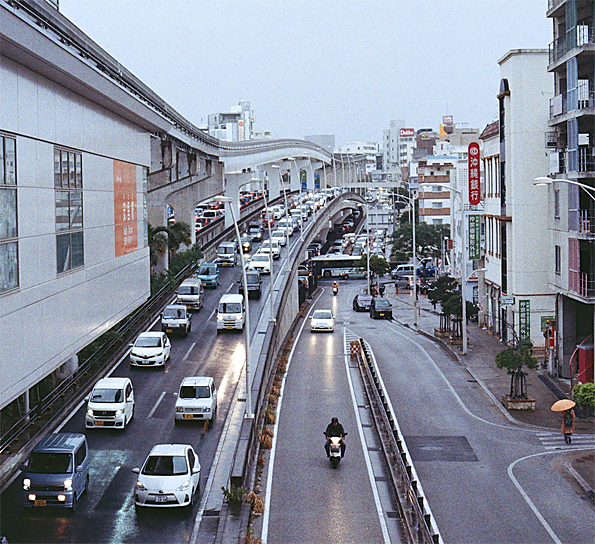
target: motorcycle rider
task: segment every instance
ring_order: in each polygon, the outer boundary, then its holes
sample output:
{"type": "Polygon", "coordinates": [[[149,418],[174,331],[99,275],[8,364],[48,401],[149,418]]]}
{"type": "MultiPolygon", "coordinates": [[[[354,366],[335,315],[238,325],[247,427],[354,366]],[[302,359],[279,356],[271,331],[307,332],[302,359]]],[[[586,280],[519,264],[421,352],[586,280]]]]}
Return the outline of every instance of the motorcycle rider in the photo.
{"type": "Polygon", "coordinates": [[[338,292],[338,282],[336,281],[334,281],[332,285],[332,289],[334,292],[338,292]]]}
{"type": "MultiPolygon", "coordinates": [[[[326,429],[325,434],[327,438],[325,446],[327,457],[330,457],[330,444],[329,437],[341,437],[343,438],[346,434],[343,427],[339,422],[337,417],[333,417],[330,422],[326,429]]],[[[344,456],[346,445],[343,439],[341,442],[341,458],[345,457],[344,456]]]]}

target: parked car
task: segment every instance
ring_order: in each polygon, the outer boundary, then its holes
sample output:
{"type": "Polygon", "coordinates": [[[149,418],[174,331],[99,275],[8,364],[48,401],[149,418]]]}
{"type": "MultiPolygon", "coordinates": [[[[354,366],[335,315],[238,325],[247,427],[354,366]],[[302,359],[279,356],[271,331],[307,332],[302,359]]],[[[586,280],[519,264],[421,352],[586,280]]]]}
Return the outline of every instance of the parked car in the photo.
{"type": "Polygon", "coordinates": [[[154,446],[140,469],[135,467],[132,471],[138,475],[137,481],[134,488],[134,506],[159,507],[176,507],[193,506],[195,499],[200,487],[200,481],[201,467],[198,456],[190,445],[182,444],[161,444],[154,446]]]}
{"type": "Polygon", "coordinates": [[[150,331],[141,333],[133,344],[130,344],[131,349],[130,356],[130,366],[157,366],[164,367],[166,361],[170,358],[171,344],[167,336],[164,332],[159,332],[150,331]]]}
{"type": "Polygon", "coordinates": [[[217,263],[205,263],[200,266],[196,276],[202,283],[204,287],[209,287],[216,288],[219,284],[219,271],[217,263]]]}
{"type": "Polygon", "coordinates": [[[310,326],[311,332],[323,331],[327,331],[334,332],[334,317],[332,311],[327,309],[316,309],[313,313],[310,319],[310,326]]]}
{"type": "Polygon", "coordinates": [[[90,395],[84,399],[87,401],[87,409],[85,419],[85,426],[88,428],[115,428],[123,430],[133,417],[135,404],[132,382],[129,378],[121,377],[111,377],[101,379],[96,383],[90,395]]]}
{"type": "Polygon", "coordinates": [[[371,302],[373,298],[371,295],[365,294],[357,294],[353,300],[353,309],[358,312],[363,311],[369,311],[370,309],[371,302]]]}
{"type": "Polygon", "coordinates": [[[176,393],[177,399],[175,405],[174,423],[184,420],[208,420],[212,426],[217,410],[217,390],[212,377],[185,377],[182,382],[178,393],[176,393]]]}
{"type": "Polygon", "coordinates": [[[392,312],[392,308],[391,304],[389,300],[383,297],[377,297],[372,299],[370,306],[370,316],[373,318],[382,318],[392,320],[393,315],[392,312]]]}

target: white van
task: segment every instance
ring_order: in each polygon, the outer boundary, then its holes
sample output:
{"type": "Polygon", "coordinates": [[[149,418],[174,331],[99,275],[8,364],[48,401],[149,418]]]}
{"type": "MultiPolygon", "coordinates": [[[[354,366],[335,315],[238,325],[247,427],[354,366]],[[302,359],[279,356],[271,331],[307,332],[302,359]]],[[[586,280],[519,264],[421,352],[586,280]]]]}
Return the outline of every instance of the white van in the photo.
{"type": "Polygon", "coordinates": [[[115,428],[123,430],[133,417],[135,403],[132,383],[129,378],[121,377],[102,378],[96,383],[90,396],[86,397],[87,405],[87,410],[85,418],[85,426],[88,428],[95,428],[99,427],[108,428],[115,428]]]}
{"type": "Polygon", "coordinates": [[[243,330],[245,319],[245,315],[244,296],[240,294],[226,294],[221,297],[217,310],[217,334],[219,334],[220,330],[233,329],[243,330]]]}
{"type": "Polygon", "coordinates": [[[405,279],[405,276],[413,276],[414,272],[414,264],[401,264],[391,271],[391,277],[394,279],[405,279]]]}
{"type": "Polygon", "coordinates": [[[215,261],[218,265],[223,266],[236,266],[238,257],[237,252],[237,245],[235,241],[233,242],[221,242],[218,247],[216,252],[217,254],[215,261]]]}
{"type": "Polygon", "coordinates": [[[174,420],[175,424],[183,420],[210,420],[211,426],[217,411],[217,391],[212,377],[185,377],[182,381],[175,405],[175,413],[174,420]]]}
{"type": "Polygon", "coordinates": [[[202,308],[204,299],[204,290],[202,281],[196,278],[190,278],[183,281],[178,288],[177,293],[176,303],[184,305],[190,310],[194,310],[198,311],[202,308]]]}

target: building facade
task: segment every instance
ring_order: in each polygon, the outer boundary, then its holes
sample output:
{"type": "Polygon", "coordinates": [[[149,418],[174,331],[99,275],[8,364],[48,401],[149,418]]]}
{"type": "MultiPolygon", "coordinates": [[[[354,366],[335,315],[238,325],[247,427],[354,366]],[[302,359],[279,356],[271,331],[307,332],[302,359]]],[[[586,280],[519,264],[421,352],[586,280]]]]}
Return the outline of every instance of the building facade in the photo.
{"type": "Polygon", "coordinates": [[[135,121],[132,101],[126,104],[125,93],[52,33],[51,27],[69,24],[58,12],[43,29],[34,19],[1,3],[0,13],[3,22],[0,32],[0,79],[3,85],[0,106],[0,346],[0,409],[18,399],[27,410],[30,390],[51,374],[66,375],[77,365],[75,354],[143,303],[150,294],[149,275],[149,253],[145,215],[147,171],[150,165],[151,132],[135,121]],[[95,101],[99,94],[89,90],[98,83],[103,88],[102,104],[95,101]],[[88,93],[79,85],[74,73],[86,81],[88,93]]]}
{"type": "Polygon", "coordinates": [[[413,155],[416,144],[416,137],[415,130],[407,126],[403,120],[390,120],[389,130],[383,130],[383,165],[390,179],[395,180],[405,177],[409,164],[413,159],[413,155]]]}
{"type": "Polygon", "coordinates": [[[250,102],[240,101],[237,106],[233,106],[230,110],[230,112],[210,114],[208,117],[208,131],[210,135],[221,140],[234,141],[249,140],[253,138],[254,124],[254,116],[251,107],[250,102]]]}
{"type": "Polygon", "coordinates": [[[547,69],[553,77],[553,94],[549,110],[550,141],[554,148],[549,162],[538,175],[561,180],[541,189],[549,195],[547,214],[550,237],[547,251],[550,267],[549,284],[556,294],[555,317],[556,333],[554,371],[566,377],[570,376],[571,361],[574,375],[577,364],[592,364],[595,322],[595,157],[594,149],[595,133],[595,77],[593,24],[595,5],[592,0],[550,0],[547,15],[552,19],[554,40],[550,45],[547,69]]]}

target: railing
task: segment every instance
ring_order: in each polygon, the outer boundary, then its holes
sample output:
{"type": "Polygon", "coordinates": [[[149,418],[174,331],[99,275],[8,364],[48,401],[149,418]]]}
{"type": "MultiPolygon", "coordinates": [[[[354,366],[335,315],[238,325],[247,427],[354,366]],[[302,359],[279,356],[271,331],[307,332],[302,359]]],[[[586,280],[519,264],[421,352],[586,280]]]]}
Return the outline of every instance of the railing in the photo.
{"type": "MultiPolygon", "coordinates": [[[[582,173],[588,173],[595,172],[595,150],[593,147],[579,146],[578,152],[576,156],[577,158],[577,164],[576,171],[582,173]]],[[[572,171],[568,165],[567,155],[569,160],[572,158],[568,149],[562,149],[557,151],[558,153],[558,171],[553,173],[557,173],[564,174],[572,171]]]]}
{"type": "Polygon", "coordinates": [[[595,209],[579,209],[579,232],[584,234],[591,235],[595,235],[595,209]]]}
{"type": "Polygon", "coordinates": [[[578,97],[576,110],[568,110],[568,93],[562,93],[550,99],[550,119],[553,119],[558,116],[563,115],[571,111],[578,111],[595,107],[595,92],[578,89],[578,97]]]}
{"type": "Polygon", "coordinates": [[[555,40],[549,44],[549,60],[550,64],[556,62],[567,53],[573,49],[588,44],[594,43],[594,30],[592,26],[581,24],[579,24],[555,40]]]}
{"type": "Polygon", "coordinates": [[[595,297],[595,273],[589,273],[571,270],[569,272],[569,290],[576,293],[582,297],[587,298],[595,297]]]}

